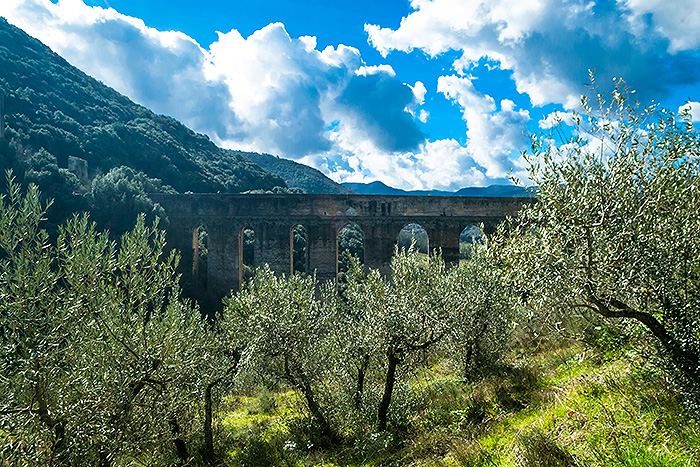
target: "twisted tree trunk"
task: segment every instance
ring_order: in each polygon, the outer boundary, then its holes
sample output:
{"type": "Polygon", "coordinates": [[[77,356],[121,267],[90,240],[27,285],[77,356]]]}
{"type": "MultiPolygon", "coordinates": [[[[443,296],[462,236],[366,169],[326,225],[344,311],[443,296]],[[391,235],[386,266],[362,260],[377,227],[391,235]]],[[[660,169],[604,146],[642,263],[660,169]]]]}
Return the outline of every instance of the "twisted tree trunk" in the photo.
{"type": "Polygon", "coordinates": [[[338,437],[331,427],[316,399],[313,389],[306,375],[302,372],[297,372],[300,374],[292,374],[288,360],[285,356],[284,364],[285,376],[288,381],[300,390],[305,399],[313,420],[315,421],[323,438],[327,439],[331,443],[337,443],[338,437]]]}
{"type": "Polygon", "coordinates": [[[377,427],[380,432],[386,430],[388,410],[390,405],[396,377],[396,369],[401,360],[395,353],[391,352],[388,355],[388,362],[385,385],[383,396],[378,409],[378,425],[377,427]]]}
{"type": "Polygon", "coordinates": [[[678,340],[673,337],[659,320],[651,314],[633,309],[625,303],[618,300],[612,299],[606,303],[591,294],[589,297],[590,301],[595,305],[595,310],[601,315],[608,318],[629,318],[634,319],[644,324],[647,328],[659,341],[667,353],[672,362],[685,378],[695,385],[700,385],[700,356],[695,352],[685,349],[678,340]]]}
{"type": "Polygon", "coordinates": [[[204,432],[204,443],[203,458],[205,465],[214,465],[213,430],[213,404],[212,393],[214,388],[232,374],[237,367],[240,356],[236,353],[234,356],[234,362],[226,370],[223,375],[209,383],[205,389],[205,417],[203,430],[204,432]]]}
{"type": "Polygon", "coordinates": [[[62,452],[65,442],[65,428],[63,420],[57,419],[53,417],[48,409],[46,401],[44,383],[40,380],[35,385],[35,398],[37,402],[38,408],[35,412],[43,423],[53,431],[54,441],[51,452],[51,456],[49,462],[49,467],[53,466],[56,459],[60,460],[62,457],[62,452]]]}
{"type": "Polygon", "coordinates": [[[354,405],[356,409],[360,408],[362,403],[362,399],[364,388],[364,382],[366,374],[369,364],[370,360],[370,356],[367,354],[363,356],[362,360],[358,369],[358,373],[356,389],[354,397],[354,405]]]}

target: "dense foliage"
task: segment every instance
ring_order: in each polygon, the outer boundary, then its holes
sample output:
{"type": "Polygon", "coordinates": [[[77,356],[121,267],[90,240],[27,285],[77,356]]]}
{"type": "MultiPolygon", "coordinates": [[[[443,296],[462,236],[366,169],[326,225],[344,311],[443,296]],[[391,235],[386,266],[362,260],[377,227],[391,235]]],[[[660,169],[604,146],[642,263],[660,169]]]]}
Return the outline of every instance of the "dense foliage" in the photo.
{"type": "Polygon", "coordinates": [[[0,457],[11,465],[111,465],[146,456],[150,462],[164,463],[173,458],[189,459],[188,446],[196,428],[191,422],[196,415],[196,404],[202,381],[200,371],[208,367],[206,347],[198,348],[206,333],[198,311],[181,300],[175,272],[177,256],[164,257],[164,232],[146,226],[142,215],[133,230],[123,235],[119,247],[83,216],[75,217],[60,228],[57,244],[52,246],[40,226],[45,210],[33,185],[25,197],[20,195],[19,187],[11,181],[8,195],[0,199],[0,369],[0,457]]]}
{"type": "Polygon", "coordinates": [[[651,334],[697,396],[700,385],[700,216],[700,138],[688,115],[679,116],[656,107],[642,108],[630,100],[630,93],[620,82],[610,104],[597,95],[594,109],[583,99],[585,114],[574,116],[575,128],[558,128],[563,141],[545,137],[535,139],[529,160],[538,203],[524,207],[504,241],[503,256],[528,305],[552,317],[550,323],[576,322],[579,329],[599,332],[601,319],[615,319],[626,337],[642,329],[651,334]]]}
{"type": "MultiPolygon", "coordinates": [[[[341,332],[349,334],[344,340],[349,349],[343,350],[346,355],[354,356],[355,361],[351,363],[354,375],[356,404],[360,405],[364,396],[363,389],[370,365],[377,366],[382,373],[383,387],[377,407],[377,429],[382,432],[387,427],[389,410],[401,367],[407,369],[426,364],[428,355],[440,344],[447,342],[451,333],[460,332],[472,306],[478,306],[482,303],[464,301],[463,290],[454,279],[467,279],[459,284],[466,289],[483,285],[460,274],[460,267],[447,272],[444,263],[439,256],[424,257],[414,250],[410,249],[395,253],[391,266],[392,280],[382,277],[379,271],[373,270],[366,274],[357,260],[352,261],[342,293],[342,299],[346,309],[346,319],[341,332]]],[[[495,306],[490,310],[479,309],[478,312],[493,312],[484,317],[491,326],[508,315],[508,301],[500,300],[504,307],[495,306]]],[[[494,294],[493,301],[505,293],[502,289],[494,294]]],[[[485,347],[487,340],[475,335],[485,347]]],[[[446,354],[458,357],[451,351],[446,354]]],[[[492,281],[497,282],[497,278],[492,276],[492,281]]]]}
{"type": "Polygon", "coordinates": [[[351,255],[343,289],[327,286],[319,298],[317,291],[319,286],[314,277],[296,274],[288,278],[277,277],[268,269],[260,270],[241,292],[227,300],[224,310],[224,320],[231,322],[242,352],[241,371],[259,383],[276,387],[283,381],[298,389],[304,397],[309,412],[325,442],[336,439],[338,431],[376,425],[377,431],[384,431],[392,419],[390,409],[397,387],[402,391],[407,375],[416,369],[435,362],[437,357],[452,358],[462,369],[477,362],[487,366],[500,358],[510,327],[510,308],[506,290],[496,275],[485,273],[472,276],[472,272],[492,270],[485,254],[475,255],[472,264],[447,271],[440,256],[426,257],[410,249],[397,253],[392,262],[392,280],[385,278],[375,269],[365,273],[358,259],[351,255]],[[466,347],[471,362],[465,363],[462,353],[466,347]],[[465,293],[471,300],[465,302],[465,293]]]}
{"type": "Polygon", "coordinates": [[[322,388],[329,380],[333,354],[329,330],[335,326],[333,315],[315,299],[316,282],[314,277],[296,273],[288,278],[278,278],[267,268],[263,268],[246,285],[245,289],[228,300],[224,312],[227,320],[231,320],[238,346],[242,351],[241,369],[274,384],[284,381],[301,392],[306,402],[310,414],[323,436],[332,440],[335,436],[320,401],[322,388]]]}

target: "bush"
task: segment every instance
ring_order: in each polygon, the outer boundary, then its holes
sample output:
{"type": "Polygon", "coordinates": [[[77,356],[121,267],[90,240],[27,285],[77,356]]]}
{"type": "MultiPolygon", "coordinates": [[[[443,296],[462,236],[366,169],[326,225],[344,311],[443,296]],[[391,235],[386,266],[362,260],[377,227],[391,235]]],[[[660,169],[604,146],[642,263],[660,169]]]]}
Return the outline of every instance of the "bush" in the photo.
{"type": "Polygon", "coordinates": [[[86,216],[77,216],[60,228],[56,246],[49,243],[47,233],[40,228],[45,210],[35,185],[22,197],[19,187],[10,180],[8,195],[0,198],[0,345],[0,436],[15,442],[0,444],[0,454],[12,464],[82,464],[99,459],[104,465],[135,455],[147,455],[147,463],[166,463],[176,459],[187,461],[196,427],[189,422],[195,418],[196,398],[200,390],[201,377],[196,371],[208,358],[199,345],[204,335],[198,311],[181,302],[175,272],[177,256],[164,256],[165,233],[147,225],[141,216],[133,230],[123,236],[119,247],[104,234],[97,232],[86,216]]]}

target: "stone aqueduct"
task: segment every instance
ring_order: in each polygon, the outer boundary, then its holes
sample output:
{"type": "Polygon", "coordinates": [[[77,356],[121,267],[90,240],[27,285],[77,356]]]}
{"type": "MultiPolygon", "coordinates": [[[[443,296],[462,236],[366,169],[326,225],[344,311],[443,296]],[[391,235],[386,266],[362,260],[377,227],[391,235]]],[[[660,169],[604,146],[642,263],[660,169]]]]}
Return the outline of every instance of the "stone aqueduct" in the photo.
{"type": "Polygon", "coordinates": [[[449,265],[459,261],[459,236],[466,226],[483,224],[487,235],[506,217],[515,215],[523,203],[531,202],[531,198],[509,198],[363,195],[273,195],[185,194],[173,195],[153,194],[151,198],[165,209],[170,222],[167,232],[168,245],[182,251],[181,270],[185,279],[193,273],[194,239],[200,226],[205,226],[208,234],[207,277],[206,283],[209,295],[218,298],[239,288],[239,261],[242,249],[242,233],[244,228],[252,228],[255,233],[255,256],[257,265],[267,263],[275,273],[289,274],[291,270],[292,231],[296,225],[302,224],[307,231],[306,264],[308,272],[315,270],[319,280],[335,279],[337,269],[337,238],[341,229],[351,223],[357,224],[364,232],[365,265],[387,274],[399,232],[407,224],[420,224],[429,235],[430,249],[441,248],[443,257],[449,265]]]}

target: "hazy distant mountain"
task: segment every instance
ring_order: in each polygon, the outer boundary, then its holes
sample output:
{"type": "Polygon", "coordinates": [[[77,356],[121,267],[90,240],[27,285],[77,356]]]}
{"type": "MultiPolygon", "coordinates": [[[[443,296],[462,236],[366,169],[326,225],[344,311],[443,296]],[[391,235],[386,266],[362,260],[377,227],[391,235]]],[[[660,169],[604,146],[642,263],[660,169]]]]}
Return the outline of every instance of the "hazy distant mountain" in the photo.
{"type": "Polygon", "coordinates": [[[345,182],[344,185],[359,194],[393,195],[436,196],[458,196],[481,197],[529,197],[533,195],[524,188],[512,185],[493,185],[486,187],[467,187],[454,192],[438,190],[404,190],[390,187],[379,181],[367,183],[345,182]]]}
{"type": "Polygon", "coordinates": [[[289,188],[300,188],[311,194],[339,194],[354,193],[351,189],[335,182],[316,169],[287,159],[267,154],[249,153],[240,153],[245,157],[249,159],[261,167],[283,178],[289,188]]]}
{"type": "MultiPolygon", "coordinates": [[[[497,197],[530,197],[535,196],[529,191],[523,187],[512,185],[491,185],[487,187],[466,187],[457,191],[454,195],[459,196],[497,197]]],[[[453,196],[449,194],[444,194],[444,196],[453,196]]]]}
{"type": "Polygon", "coordinates": [[[393,195],[404,195],[409,194],[404,190],[390,187],[379,181],[375,181],[368,183],[348,182],[344,182],[343,185],[351,189],[355,192],[359,194],[393,195]]]}

